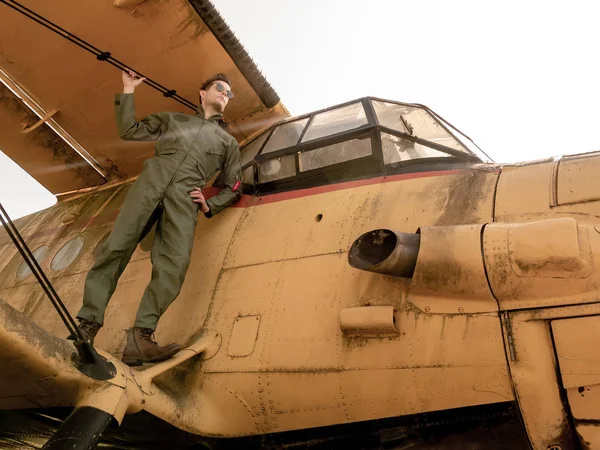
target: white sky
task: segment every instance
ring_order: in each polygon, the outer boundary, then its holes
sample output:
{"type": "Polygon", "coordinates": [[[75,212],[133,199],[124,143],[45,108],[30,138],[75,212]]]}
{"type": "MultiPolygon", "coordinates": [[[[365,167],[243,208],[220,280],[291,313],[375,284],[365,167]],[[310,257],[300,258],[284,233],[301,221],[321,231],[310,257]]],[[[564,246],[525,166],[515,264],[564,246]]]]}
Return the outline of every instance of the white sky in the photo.
{"type": "Polygon", "coordinates": [[[33,178],[23,170],[7,156],[0,151],[0,201],[9,215],[13,220],[46,208],[56,203],[56,198],[33,178]]]}
{"type": "MultiPolygon", "coordinates": [[[[600,100],[598,50],[600,28],[597,24],[600,3],[592,1],[506,0],[501,2],[449,0],[212,0],[232,29],[271,83],[293,116],[369,95],[427,105],[469,136],[497,162],[514,162],[551,156],[600,150],[600,114],[596,111],[600,100]]],[[[49,206],[39,202],[40,194],[24,193],[25,184],[14,177],[16,172],[6,169],[6,162],[0,158],[0,201],[5,202],[16,217],[49,206]]]]}

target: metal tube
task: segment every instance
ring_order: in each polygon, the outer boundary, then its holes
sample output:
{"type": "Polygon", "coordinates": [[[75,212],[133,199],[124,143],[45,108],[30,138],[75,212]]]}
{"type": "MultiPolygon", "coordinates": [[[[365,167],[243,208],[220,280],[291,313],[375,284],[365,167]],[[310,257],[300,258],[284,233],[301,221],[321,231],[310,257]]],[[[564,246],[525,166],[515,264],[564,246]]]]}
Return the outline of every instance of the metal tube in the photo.
{"type": "Polygon", "coordinates": [[[348,262],[353,267],[362,270],[400,277],[411,278],[414,272],[420,245],[420,234],[395,232],[387,229],[377,229],[361,235],[353,244],[348,255],[348,262]]]}

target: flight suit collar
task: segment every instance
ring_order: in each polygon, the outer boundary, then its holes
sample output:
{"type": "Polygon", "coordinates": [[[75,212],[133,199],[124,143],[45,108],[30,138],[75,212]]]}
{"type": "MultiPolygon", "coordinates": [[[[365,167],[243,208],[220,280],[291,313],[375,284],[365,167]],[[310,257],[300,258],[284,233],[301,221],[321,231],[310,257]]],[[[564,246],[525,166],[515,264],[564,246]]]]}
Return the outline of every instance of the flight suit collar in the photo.
{"type": "MultiPolygon", "coordinates": [[[[196,116],[201,118],[204,119],[205,117],[205,112],[202,106],[203,105],[199,105],[196,110],[196,116]]],[[[223,114],[215,114],[208,119],[208,120],[212,122],[217,122],[223,118],[223,114]]]]}

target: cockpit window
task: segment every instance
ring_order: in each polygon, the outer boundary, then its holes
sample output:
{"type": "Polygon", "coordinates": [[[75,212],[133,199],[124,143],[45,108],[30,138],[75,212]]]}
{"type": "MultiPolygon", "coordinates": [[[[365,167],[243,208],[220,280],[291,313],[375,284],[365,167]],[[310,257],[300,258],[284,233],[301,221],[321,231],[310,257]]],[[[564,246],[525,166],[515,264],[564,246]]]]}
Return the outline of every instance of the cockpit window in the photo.
{"type": "Polygon", "coordinates": [[[480,150],[475,151],[460,141],[467,138],[450,124],[428,108],[422,105],[395,102],[383,99],[368,97],[345,104],[319,111],[275,125],[241,149],[245,193],[264,193],[311,187],[331,183],[410,172],[414,166],[422,170],[437,170],[448,167],[462,167],[466,164],[482,162],[480,150]]]}
{"type": "Polygon", "coordinates": [[[381,138],[384,161],[385,165],[423,158],[450,157],[452,155],[438,151],[417,143],[386,133],[381,132],[381,138]]]}
{"type": "Polygon", "coordinates": [[[262,135],[255,139],[249,144],[244,147],[241,151],[240,160],[241,158],[241,166],[244,167],[253,160],[259,151],[269,134],[270,133],[266,132],[262,134],[262,135]]]}
{"type": "Polygon", "coordinates": [[[439,144],[462,152],[471,153],[458,141],[424,108],[405,105],[401,105],[374,100],[372,102],[380,124],[406,134],[426,140],[435,144],[439,144]]]}
{"type": "Polygon", "coordinates": [[[403,118],[413,129],[413,135],[420,138],[436,144],[440,144],[450,148],[468,153],[468,150],[449,133],[424,109],[415,108],[403,114],[403,118]]]}
{"type": "Polygon", "coordinates": [[[412,134],[408,128],[406,123],[403,119],[403,115],[409,110],[409,106],[377,101],[372,101],[373,106],[380,124],[389,128],[408,134],[412,134]]]}
{"type": "Polygon", "coordinates": [[[370,137],[359,139],[355,139],[338,143],[312,150],[303,152],[299,154],[299,167],[301,172],[315,169],[371,155],[372,153],[372,147],[370,137]]]}
{"type": "Polygon", "coordinates": [[[277,127],[269,139],[261,154],[265,154],[296,145],[298,142],[304,128],[308,122],[308,118],[287,123],[286,123],[277,127]]]}
{"type": "Polygon", "coordinates": [[[362,103],[357,103],[325,112],[316,115],[311,123],[301,141],[306,142],[320,138],[351,130],[367,124],[368,122],[362,103]]]}
{"type": "Polygon", "coordinates": [[[290,177],[296,175],[295,154],[275,158],[261,163],[259,165],[259,183],[264,183],[278,180],[290,177]]]}

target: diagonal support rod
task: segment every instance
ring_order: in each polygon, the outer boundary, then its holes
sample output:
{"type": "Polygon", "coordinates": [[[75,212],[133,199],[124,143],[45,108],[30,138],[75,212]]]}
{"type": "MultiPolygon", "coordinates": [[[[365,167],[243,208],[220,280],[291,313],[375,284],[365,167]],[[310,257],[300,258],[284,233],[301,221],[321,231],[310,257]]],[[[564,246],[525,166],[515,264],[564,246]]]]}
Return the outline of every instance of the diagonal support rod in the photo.
{"type": "Polygon", "coordinates": [[[77,325],[40,266],[2,204],[0,202],[0,221],[19,252],[34,275],[59,315],[68,330],[75,339],[74,345],[78,352],[79,357],[78,362],[78,369],[83,373],[95,379],[111,379],[114,375],[114,366],[104,358],[100,356],[91,344],[83,336],[77,325]]]}

